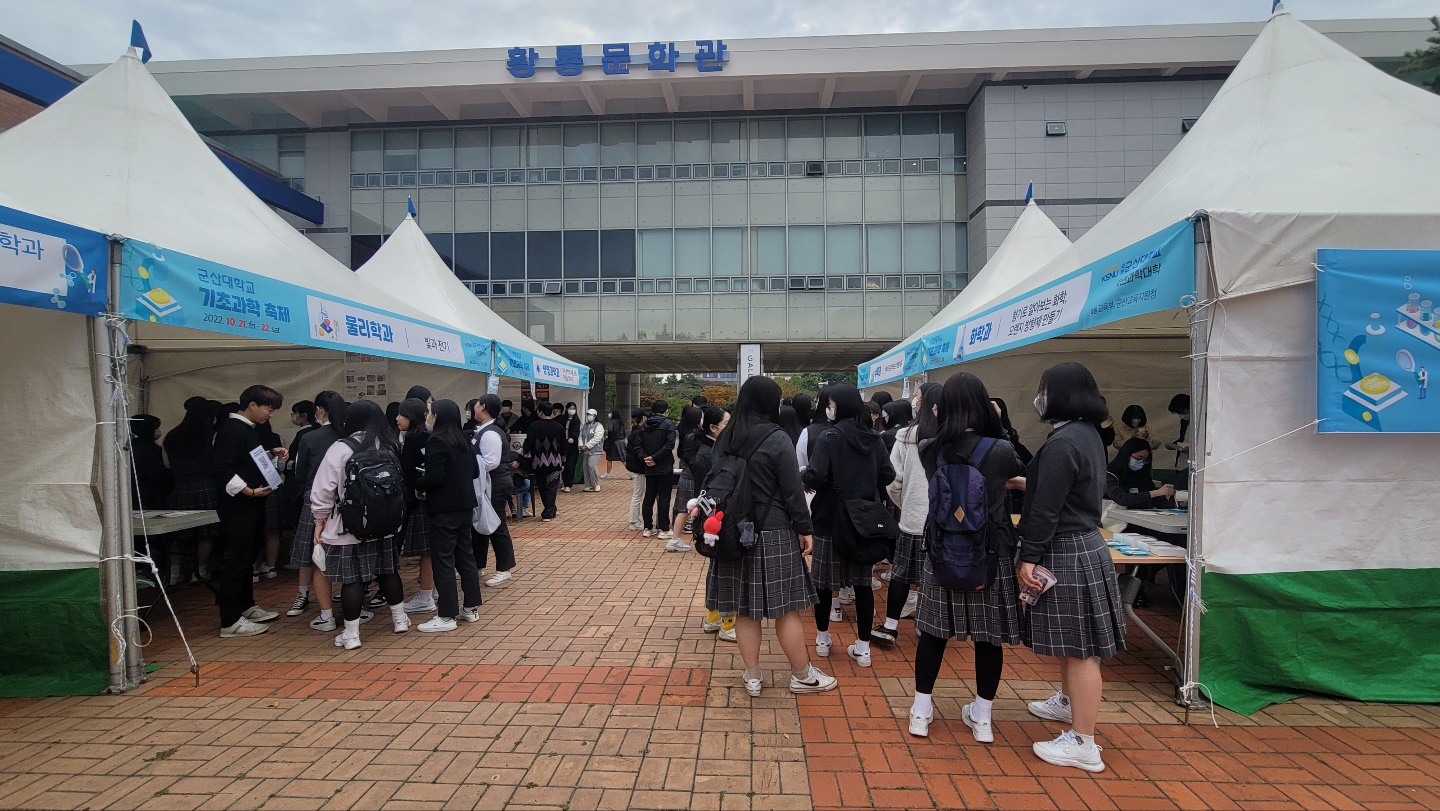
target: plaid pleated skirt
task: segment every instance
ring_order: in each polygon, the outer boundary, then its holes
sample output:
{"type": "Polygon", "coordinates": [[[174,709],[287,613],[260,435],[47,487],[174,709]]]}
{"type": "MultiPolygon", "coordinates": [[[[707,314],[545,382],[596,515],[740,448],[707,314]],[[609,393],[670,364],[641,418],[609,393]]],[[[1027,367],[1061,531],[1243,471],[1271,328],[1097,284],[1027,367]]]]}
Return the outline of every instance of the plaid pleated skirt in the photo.
{"type": "Polygon", "coordinates": [[[315,523],[308,499],[306,499],[297,516],[296,528],[292,537],[290,549],[289,564],[295,566],[312,566],[315,523]]]}
{"type": "Polygon", "coordinates": [[[795,532],[788,530],[761,531],[759,542],[739,561],[711,562],[711,571],[707,576],[707,607],[726,615],[744,616],[753,619],[775,619],[795,611],[808,610],[818,602],[815,589],[806,574],[804,561],[795,532]],[[711,579],[715,581],[713,606],[711,602],[711,579]]]}
{"type": "Polygon", "coordinates": [[[1052,571],[1058,582],[1027,611],[1022,622],[1022,641],[1037,653],[1052,656],[1085,659],[1093,657],[1109,658],[1124,649],[1125,619],[1115,571],[1107,546],[1098,532],[1056,535],[1039,564],[1052,571]]]}
{"type": "Polygon", "coordinates": [[[891,583],[914,584],[920,583],[925,564],[925,555],[922,536],[907,533],[902,530],[897,537],[895,551],[891,559],[891,583]]]}
{"type": "Polygon", "coordinates": [[[863,586],[868,589],[871,584],[872,566],[847,560],[840,557],[832,538],[822,535],[817,532],[814,536],[810,577],[815,589],[833,591],[849,586],[863,586]]]}
{"type": "Polygon", "coordinates": [[[696,496],[696,486],[689,470],[684,470],[680,476],[674,490],[672,498],[672,515],[678,515],[688,511],[686,506],[690,500],[696,496]]]}
{"type": "Polygon", "coordinates": [[[945,639],[953,638],[963,641],[968,638],[996,645],[1018,643],[1021,638],[1021,622],[1012,551],[1007,555],[1001,554],[994,583],[987,589],[976,592],[952,592],[935,583],[933,569],[927,555],[922,554],[920,564],[920,593],[916,618],[917,630],[945,639]]]}
{"type": "Polygon", "coordinates": [[[271,492],[266,498],[266,518],[265,529],[279,531],[282,527],[282,514],[284,497],[279,489],[271,492]]]}
{"type": "MultiPolygon", "coordinates": [[[[176,476],[171,500],[176,510],[215,510],[217,506],[217,497],[214,483],[209,476],[176,476]]],[[[186,531],[181,536],[194,540],[213,540],[218,538],[220,534],[218,523],[186,531]]]]}
{"type": "Polygon", "coordinates": [[[409,512],[407,517],[402,548],[405,555],[409,557],[422,557],[431,555],[430,527],[427,516],[422,506],[418,505],[409,512]]]}
{"type": "Polygon", "coordinates": [[[394,538],[388,538],[375,541],[363,541],[356,544],[335,545],[324,544],[326,552],[326,575],[329,582],[344,584],[368,582],[373,581],[378,574],[397,574],[394,538]]]}

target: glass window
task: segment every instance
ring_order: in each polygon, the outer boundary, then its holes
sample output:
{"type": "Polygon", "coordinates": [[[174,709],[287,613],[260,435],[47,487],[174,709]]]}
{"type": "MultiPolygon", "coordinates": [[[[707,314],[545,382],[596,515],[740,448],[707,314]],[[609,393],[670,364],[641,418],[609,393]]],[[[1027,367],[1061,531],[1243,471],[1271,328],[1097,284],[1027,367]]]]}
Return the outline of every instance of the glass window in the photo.
{"type": "Polygon", "coordinates": [[[939,155],[943,157],[966,155],[965,124],[965,115],[961,113],[941,113],[940,118],[940,150],[939,155]]]}
{"type": "Polygon", "coordinates": [[[743,274],[743,228],[714,228],[712,232],[712,274],[716,276],[729,276],[743,274]]]}
{"type": "Polygon", "coordinates": [[[790,297],[788,336],[790,340],[819,341],[826,340],[825,323],[826,317],[825,296],[824,292],[791,292],[790,297]]]}
{"type": "Polygon", "coordinates": [[[811,118],[793,118],[788,120],[787,159],[791,161],[822,160],[824,156],[824,119],[817,117],[811,118]]]}
{"type": "Polygon", "coordinates": [[[351,269],[357,269],[371,258],[378,250],[381,244],[381,235],[365,235],[351,234],[351,269]]]}
{"type": "Polygon", "coordinates": [[[636,273],[636,231],[628,230],[606,230],[600,232],[600,276],[607,278],[621,278],[634,277],[636,273]]]}
{"type": "Polygon", "coordinates": [[[757,119],[751,121],[751,134],[750,159],[754,161],[783,161],[785,157],[786,124],[783,118],[774,119],[757,119]]]}
{"type": "Polygon", "coordinates": [[[676,276],[701,277],[710,276],[710,233],[708,228],[685,228],[674,231],[675,263],[676,276]]]}
{"type": "Polygon", "coordinates": [[[540,126],[528,128],[527,167],[557,167],[563,164],[562,133],[560,126],[540,126]]]}
{"type": "Polygon", "coordinates": [[[708,120],[699,121],[677,121],[674,126],[675,155],[674,162],[683,164],[706,163],[710,162],[710,124],[708,120]]]}
{"type": "Polygon", "coordinates": [[[866,338],[871,339],[888,339],[895,340],[904,336],[902,317],[902,292],[866,292],[865,304],[868,316],[866,320],[866,338]]]}
{"type": "Polygon", "coordinates": [[[762,293],[750,296],[750,339],[755,340],[785,340],[787,336],[787,295],[783,293],[762,293]]]}
{"type": "Polygon", "coordinates": [[[568,230],[563,232],[563,265],[565,278],[594,278],[599,276],[599,232],[587,230],[568,230]]]}
{"type": "MultiPolygon", "coordinates": [[[[526,300],[527,314],[527,333],[532,339],[542,343],[547,343],[561,340],[563,323],[563,297],[532,296],[526,300]]],[[[542,292],[535,289],[536,285],[532,284],[530,289],[536,293],[542,292]]]]}
{"type": "Polygon", "coordinates": [[[383,214],[382,191],[378,190],[356,190],[351,193],[351,216],[350,233],[362,235],[380,235],[382,231],[383,214]]]}
{"type": "Polygon", "coordinates": [[[600,163],[607,166],[617,166],[637,163],[637,154],[635,136],[635,125],[631,123],[606,123],[599,126],[600,148],[600,163]]]}
{"type": "MultiPolygon", "coordinates": [[[[598,301],[595,297],[567,296],[562,301],[564,316],[564,336],[566,341],[575,342],[593,342],[598,340],[599,329],[598,301]]],[[[567,282],[565,293],[579,293],[579,283],[567,282]]]]}
{"type": "Polygon", "coordinates": [[[901,193],[901,177],[867,176],[864,180],[864,194],[865,218],[867,222],[898,222],[902,220],[901,193]]]}
{"type": "Polygon", "coordinates": [[[782,227],[761,227],[751,229],[752,241],[752,275],[761,276],[774,276],[783,275],[786,271],[786,229],[782,227]]]}
{"type": "Polygon", "coordinates": [[[567,124],[564,128],[563,157],[565,166],[593,166],[599,162],[599,148],[597,124],[567,124]]]}
{"type": "Polygon", "coordinates": [[[860,273],[862,256],[861,243],[861,225],[846,225],[844,226],[830,226],[825,229],[825,273],[830,276],[840,276],[860,273]]]}
{"type": "Polygon", "coordinates": [[[358,173],[373,173],[382,171],[383,137],[382,133],[377,131],[356,131],[351,134],[351,171],[358,173]]]}
{"type": "Polygon", "coordinates": [[[712,308],[711,295],[683,295],[675,297],[675,338],[679,340],[690,340],[709,341],[711,334],[712,308]]]}
{"type": "Polygon", "coordinates": [[[794,274],[818,274],[823,272],[824,260],[824,228],[816,226],[798,226],[789,228],[789,273],[794,274]]]}
{"type": "Polygon", "coordinates": [[[673,231],[666,229],[644,230],[639,232],[640,264],[640,275],[646,277],[669,277],[673,275],[674,268],[673,251],[673,231]]]}
{"type": "MultiPolygon", "coordinates": [[[[627,342],[635,339],[636,301],[633,296],[617,297],[606,299],[600,310],[600,340],[605,341],[614,341],[627,342]]],[[[613,293],[615,282],[608,282],[601,285],[604,292],[613,293]],[[603,285],[607,285],[612,289],[605,289],[603,285]]]]}
{"type": "Polygon", "coordinates": [[[561,231],[530,231],[526,233],[527,251],[527,275],[529,279],[560,279],[562,270],[562,262],[561,231]]]}
{"type": "Polygon", "coordinates": [[[825,158],[843,160],[863,157],[861,131],[861,118],[857,116],[830,116],[825,119],[825,158]]]}
{"type": "MultiPolygon", "coordinates": [[[[749,337],[748,322],[749,301],[746,295],[717,295],[712,297],[713,327],[712,339],[716,341],[743,341],[749,337]]],[[[713,288],[718,292],[724,292],[725,288],[719,285],[724,280],[716,279],[713,288]]]]}
{"type": "Polygon", "coordinates": [[[744,122],[733,120],[711,122],[711,136],[712,160],[716,162],[733,163],[749,161],[746,145],[744,122]]]}
{"type": "Polygon", "coordinates": [[[454,254],[454,234],[446,232],[447,233],[427,233],[426,237],[432,247],[444,262],[447,267],[453,270],[454,254]]]}
{"type": "Polygon", "coordinates": [[[389,130],[384,133],[384,151],[383,170],[388,171],[399,171],[416,170],[418,162],[418,130],[389,130]]]}
{"type": "Polygon", "coordinates": [[[905,113],[902,118],[902,157],[931,157],[940,155],[939,114],[928,112],[926,113],[905,113]]]}
{"type": "Polygon", "coordinates": [[[827,337],[832,340],[841,339],[860,339],[864,337],[864,293],[833,293],[826,296],[827,320],[827,337]]]}
{"type": "Polygon", "coordinates": [[[864,116],[865,148],[865,158],[898,158],[901,154],[900,114],[877,114],[864,116]]]}
{"type": "Polygon", "coordinates": [[[866,249],[866,272],[870,274],[891,273],[899,272],[901,265],[901,237],[899,225],[867,225],[865,229],[866,249]]]}
{"type": "Polygon", "coordinates": [[[642,164],[673,164],[672,124],[669,122],[642,122],[637,125],[638,162],[642,164]]]}
{"type": "Polygon", "coordinates": [[[495,127],[490,130],[490,158],[492,167],[510,169],[521,167],[521,148],[524,129],[519,127],[495,127]]]}
{"type": "Polygon", "coordinates": [[[491,234],[491,278],[510,280],[525,278],[525,254],[526,242],[524,232],[495,232],[491,234]]]}
{"type": "Polygon", "coordinates": [[[669,295],[638,296],[638,327],[637,334],[639,340],[672,340],[674,336],[672,330],[674,297],[669,295]]]}
{"type": "MultiPolygon", "coordinates": [[[[941,227],[942,244],[941,249],[941,265],[940,269],[944,272],[958,272],[962,279],[968,268],[967,223],[944,223],[941,227]]],[[[963,286],[963,281],[955,287],[963,286]]]]}
{"type": "Polygon", "coordinates": [[[419,135],[419,168],[423,170],[432,169],[450,169],[454,167],[454,131],[450,129],[422,130],[419,135]]]}
{"type": "Polygon", "coordinates": [[[463,280],[483,281],[489,279],[489,233],[456,233],[455,238],[454,270],[457,277],[463,280]]]}
{"type": "Polygon", "coordinates": [[[455,168],[463,170],[485,169],[490,167],[489,142],[489,130],[481,127],[471,129],[460,129],[455,132],[455,168]]]}

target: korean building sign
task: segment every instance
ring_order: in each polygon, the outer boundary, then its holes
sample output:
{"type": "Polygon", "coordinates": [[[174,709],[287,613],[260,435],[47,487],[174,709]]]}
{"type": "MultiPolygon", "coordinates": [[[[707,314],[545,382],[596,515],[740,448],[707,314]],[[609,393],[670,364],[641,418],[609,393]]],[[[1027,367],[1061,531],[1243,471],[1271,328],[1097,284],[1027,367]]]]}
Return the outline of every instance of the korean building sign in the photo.
{"type": "Polygon", "coordinates": [[[540,70],[552,70],[561,77],[579,77],[587,67],[599,67],[604,75],[624,75],[630,73],[632,65],[638,70],[675,72],[679,64],[694,64],[698,72],[721,72],[728,61],[727,48],[724,40],[696,40],[694,52],[680,52],[675,42],[655,42],[648,45],[645,54],[633,54],[629,43],[603,44],[599,55],[585,55],[581,45],[556,45],[554,58],[541,58],[536,48],[517,47],[508,49],[506,69],[515,78],[527,79],[535,77],[540,70]]]}

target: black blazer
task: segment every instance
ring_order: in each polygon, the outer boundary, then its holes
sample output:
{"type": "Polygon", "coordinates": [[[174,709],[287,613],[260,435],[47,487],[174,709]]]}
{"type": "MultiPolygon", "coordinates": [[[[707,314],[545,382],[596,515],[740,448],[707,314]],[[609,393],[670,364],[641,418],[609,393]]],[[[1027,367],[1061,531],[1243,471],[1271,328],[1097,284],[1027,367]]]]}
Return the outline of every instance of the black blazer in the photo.
{"type": "Polygon", "coordinates": [[[416,488],[426,494],[425,504],[427,514],[433,515],[441,513],[473,510],[477,505],[473,482],[478,475],[478,466],[475,456],[468,447],[458,448],[432,435],[425,446],[425,472],[418,480],[416,488]]]}
{"type": "Polygon", "coordinates": [[[422,472],[425,466],[425,452],[431,434],[423,428],[417,428],[407,432],[405,443],[402,447],[400,458],[403,476],[406,487],[407,503],[413,506],[416,500],[414,491],[418,486],[422,472]]]}

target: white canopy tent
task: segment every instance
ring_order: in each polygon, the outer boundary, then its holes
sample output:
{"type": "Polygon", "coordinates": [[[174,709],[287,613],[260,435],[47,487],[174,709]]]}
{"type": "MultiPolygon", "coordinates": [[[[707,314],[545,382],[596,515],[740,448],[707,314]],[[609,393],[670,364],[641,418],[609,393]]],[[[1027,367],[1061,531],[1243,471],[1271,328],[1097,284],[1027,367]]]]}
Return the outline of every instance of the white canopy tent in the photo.
{"type": "MultiPolygon", "coordinates": [[[[156,246],[151,257],[187,255],[249,285],[263,284],[314,293],[333,306],[337,301],[393,317],[419,335],[452,336],[475,356],[487,337],[455,335],[453,328],[435,325],[426,314],[366,284],[259,201],[222,165],[135,56],[128,53],[39,114],[0,135],[0,201],[18,210],[156,246]]],[[[0,510],[0,571],[40,573],[81,568],[91,570],[108,561],[102,576],[110,627],[125,657],[110,656],[111,687],[122,689],[142,677],[134,624],[117,619],[135,608],[133,574],[123,558],[130,546],[128,458],[123,452],[126,405],[108,389],[125,385],[126,329],[118,318],[109,324],[13,310],[6,306],[7,326],[34,332],[31,341],[10,341],[6,353],[36,364],[59,358],[47,371],[43,391],[23,383],[0,403],[0,418],[42,440],[33,450],[36,463],[63,471],[53,483],[14,488],[22,503],[19,511],[0,510]],[[92,416],[93,433],[76,424],[70,409],[56,408],[54,400],[70,398],[92,416]],[[89,341],[89,367],[74,364],[73,350],[89,341]],[[87,486],[71,480],[80,469],[91,470],[87,486]],[[49,346],[31,349],[41,337],[49,346]]],[[[210,365],[242,348],[286,346],[241,335],[220,335],[158,324],[137,323],[130,338],[161,351],[182,347],[210,351],[210,365]]],[[[111,310],[124,313],[154,281],[140,266],[119,279],[117,247],[111,254],[111,310]]],[[[26,651],[7,647],[24,641],[7,636],[5,659],[23,660],[26,651]]],[[[305,327],[287,323],[285,334],[306,338],[305,327]]],[[[307,322],[304,303],[288,317],[307,322]]],[[[8,471],[22,476],[31,466],[10,464],[8,471]]],[[[401,350],[400,354],[426,362],[425,354],[401,350]]],[[[395,335],[396,346],[413,337],[395,335]]],[[[225,393],[229,400],[244,384],[225,393]]]]}
{"type": "MultiPolygon", "coordinates": [[[[1371,700],[1440,701],[1440,606],[1433,598],[1440,584],[1440,505],[1428,493],[1440,440],[1432,435],[1316,435],[1316,251],[1321,248],[1440,249],[1440,167],[1433,154],[1440,141],[1440,98],[1387,76],[1282,11],[1274,15],[1191,132],[1130,196],[1064,253],[995,298],[1002,303],[1022,299],[1194,217],[1196,306],[1191,307],[1194,407],[1190,528],[1193,577],[1186,631],[1186,693],[1201,682],[1216,702],[1245,713],[1309,690],[1371,700]]],[[[959,324],[980,313],[957,313],[959,324]]]]}

